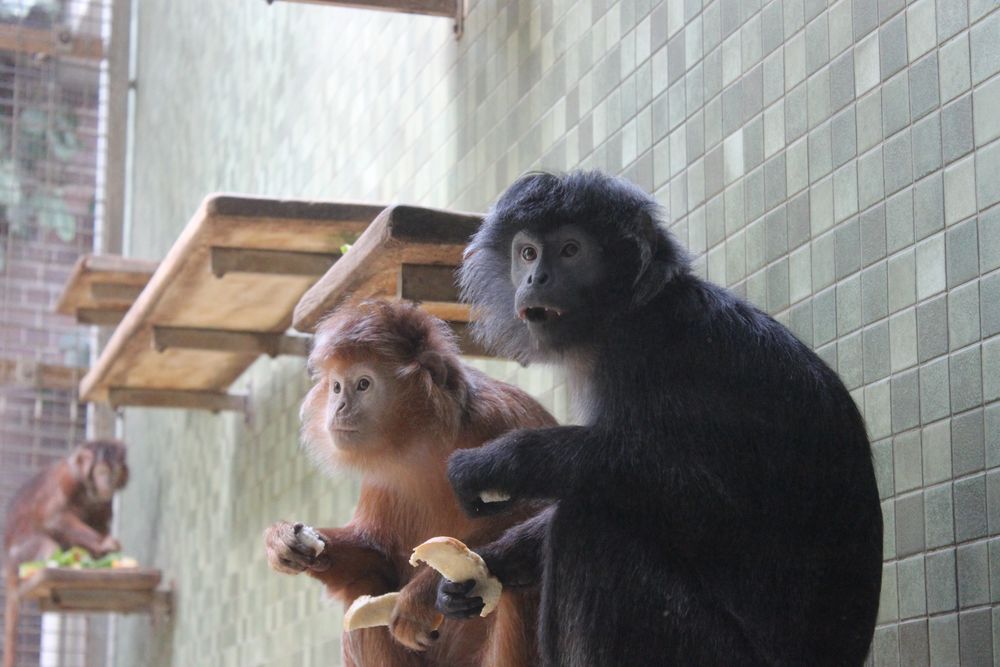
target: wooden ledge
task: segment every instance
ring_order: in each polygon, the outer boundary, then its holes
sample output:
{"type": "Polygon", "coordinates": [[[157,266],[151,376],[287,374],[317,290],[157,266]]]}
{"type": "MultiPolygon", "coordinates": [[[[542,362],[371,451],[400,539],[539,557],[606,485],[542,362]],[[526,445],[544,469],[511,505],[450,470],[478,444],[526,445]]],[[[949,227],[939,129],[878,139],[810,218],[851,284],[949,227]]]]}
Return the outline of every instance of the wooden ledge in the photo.
{"type": "Polygon", "coordinates": [[[78,612],[85,613],[104,612],[133,613],[153,611],[158,605],[169,604],[169,593],[157,590],[161,580],[161,572],[155,569],[139,568],[96,570],[61,568],[46,568],[20,583],[17,594],[19,600],[37,600],[43,612],[78,612]]]}
{"type": "Polygon", "coordinates": [[[363,298],[393,298],[419,301],[426,310],[449,322],[463,323],[469,320],[469,307],[457,302],[457,293],[454,283],[454,270],[460,264],[466,243],[480,225],[482,215],[403,205],[396,205],[382,211],[344,257],[330,268],[305,294],[295,308],[293,324],[301,332],[312,333],[323,316],[352,296],[363,298]]]}
{"type": "Polygon", "coordinates": [[[204,408],[215,410],[241,409],[242,397],[227,394],[228,386],[262,354],[304,354],[303,342],[282,336],[291,323],[294,306],[320,273],[339,257],[341,245],[353,242],[385,207],[376,204],[268,199],[236,195],[214,195],[206,198],[121,322],[92,369],[79,384],[82,400],[134,405],[204,408]]]}
{"type": "Polygon", "coordinates": [[[157,268],[158,262],[111,255],[83,255],[77,261],[69,277],[56,307],[56,312],[73,317],[81,324],[114,325],[121,321],[128,309],[137,298],[157,268]]]}

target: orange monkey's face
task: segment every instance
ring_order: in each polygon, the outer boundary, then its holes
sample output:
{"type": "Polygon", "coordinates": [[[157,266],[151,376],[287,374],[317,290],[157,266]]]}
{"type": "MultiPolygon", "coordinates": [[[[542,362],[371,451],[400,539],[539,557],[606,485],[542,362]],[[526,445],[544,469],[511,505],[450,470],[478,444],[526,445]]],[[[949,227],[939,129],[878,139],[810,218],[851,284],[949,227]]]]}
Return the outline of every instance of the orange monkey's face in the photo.
{"type": "Polygon", "coordinates": [[[314,372],[316,383],[307,395],[302,406],[303,439],[308,448],[321,458],[328,459],[336,458],[337,453],[373,454],[385,444],[388,425],[394,421],[399,383],[385,366],[375,361],[358,361],[336,358],[324,361],[314,372]]]}

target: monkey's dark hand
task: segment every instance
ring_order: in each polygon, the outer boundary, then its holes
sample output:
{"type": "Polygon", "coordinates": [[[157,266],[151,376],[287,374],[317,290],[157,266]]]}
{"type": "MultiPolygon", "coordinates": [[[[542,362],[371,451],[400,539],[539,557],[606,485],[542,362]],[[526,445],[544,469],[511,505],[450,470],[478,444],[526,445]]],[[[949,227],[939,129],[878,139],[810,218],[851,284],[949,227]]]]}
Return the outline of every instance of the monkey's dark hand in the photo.
{"type": "Polygon", "coordinates": [[[469,580],[461,582],[456,582],[442,578],[438,585],[437,595],[435,605],[438,611],[450,618],[457,619],[467,619],[479,615],[485,605],[480,596],[467,596],[475,586],[475,580],[469,580]]]}
{"type": "Polygon", "coordinates": [[[306,570],[323,571],[331,566],[330,555],[325,553],[326,539],[314,529],[301,523],[294,524],[280,520],[265,530],[264,537],[267,558],[273,570],[289,574],[298,574],[306,570]]]}
{"type": "Polygon", "coordinates": [[[498,480],[492,478],[492,471],[494,467],[496,454],[492,443],[499,443],[502,438],[480,448],[460,450],[452,454],[448,463],[448,477],[461,507],[469,515],[475,517],[488,516],[500,513],[508,509],[513,501],[503,489],[498,480]]]}

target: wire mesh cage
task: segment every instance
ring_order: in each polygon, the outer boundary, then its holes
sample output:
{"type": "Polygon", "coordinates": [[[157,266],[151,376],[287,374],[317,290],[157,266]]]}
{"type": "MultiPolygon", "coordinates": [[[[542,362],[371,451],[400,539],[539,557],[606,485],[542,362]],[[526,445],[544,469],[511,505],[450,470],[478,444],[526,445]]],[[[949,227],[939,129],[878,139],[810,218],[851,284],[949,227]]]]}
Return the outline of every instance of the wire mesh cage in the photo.
{"type": "MultiPolygon", "coordinates": [[[[89,333],[68,317],[55,314],[54,305],[77,257],[91,251],[101,212],[106,127],[103,120],[107,86],[105,48],[110,30],[111,0],[0,0],[0,508],[0,528],[13,493],[31,476],[67,453],[86,433],[86,412],[79,403],[75,389],[89,357],[89,333]]],[[[16,651],[16,665],[103,665],[107,630],[104,618],[42,616],[31,604],[22,607],[16,651]]]]}

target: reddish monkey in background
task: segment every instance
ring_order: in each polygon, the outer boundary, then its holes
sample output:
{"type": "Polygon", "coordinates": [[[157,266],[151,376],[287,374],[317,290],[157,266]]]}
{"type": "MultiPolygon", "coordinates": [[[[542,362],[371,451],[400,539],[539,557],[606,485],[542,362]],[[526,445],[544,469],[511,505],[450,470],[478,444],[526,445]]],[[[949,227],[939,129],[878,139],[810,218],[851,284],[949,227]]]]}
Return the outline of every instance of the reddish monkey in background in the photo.
{"type": "Polygon", "coordinates": [[[65,458],[38,473],[20,488],[9,505],[4,534],[4,567],[6,587],[5,638],[4,667],[13,667],[15,658],[18,609],[16,598],[19,564],[45,558],[58,548],[83,547],[96,558],[120,549],[119,541],[109,535],[112,516],[112,499],[115,492],[124,487],[128,479],[125,444],[114,440],[94,440],[79,445],[65,458]]]}
{"type": "Polygon", "coordinates": [[[302,404],[302,440],[313,459],[323,468],[344,468],[361,473],[361,493],[353,519],[344,527],[317,529],[326,545],[317,557],[301,535],[303,525],[280,521],[264,531],[267,553],[272,569],[291,574],[305,572],[325,585],[329,593],[349,605],[357,596],[402,591],[389,627],[368,628],[343,634],[344,664],[368,667],[448,666],[527,667],[537,664],[536,631],[538,596],[537,588],[507,588],[495,613],[469,622],[446,620],[435,629],[440,617],[434,606],[439,575],[428,567],[414,568],[408,562],[413,547],[434,536],[455,536],[473,546],[495,540],[509,527],[534,515],[543,505],[520,503],[487,520],[471,520],[460,510],[446,477],[447,457],[457,449],[476,447],[512,429],[550,427],[557,422],[529,395],[462,364],[453,335],[445,323],[410,304],[367,301],[340,309],[319,325],[308,366],[316,382],[302,404]]]}

